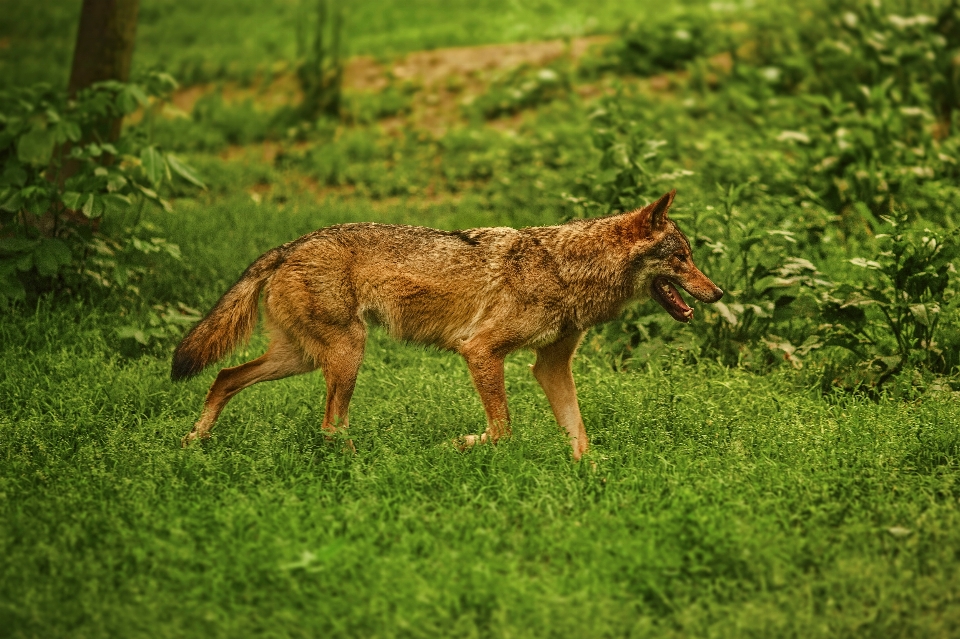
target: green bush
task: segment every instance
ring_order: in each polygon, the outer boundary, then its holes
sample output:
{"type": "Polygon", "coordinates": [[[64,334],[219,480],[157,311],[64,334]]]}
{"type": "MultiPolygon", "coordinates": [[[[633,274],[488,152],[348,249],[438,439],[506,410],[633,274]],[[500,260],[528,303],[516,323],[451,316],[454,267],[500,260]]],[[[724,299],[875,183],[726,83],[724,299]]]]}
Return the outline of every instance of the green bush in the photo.
{"type": "Polygon", "coordinates": [[[624,73],[645,76],[684,68],[686,64],[700,57],[707,56],[724,50],[725,41],[723,29],[717,29],[720,13],[701,3],[696,3],[692,6],[683,5],[656,12],[642,20],[630,21],[623,26],[617,39],[605,47],[598,55],[587,57],[581,67],[581,73],[588,77],[604,72],[624,73]]]}
{"type": "Polygon", "coordinates": [[[466,106],[468,113],[476,113],[486,119],[492,119],[515,114],[523,110],[540,105],[568,96],[572,91],[569,69],[560,63],[549,66],[537,68],[530,65],[522,65],[507,72],[493,81],[485,92],[466,106]]]}
{"type": "Polygon", "coordinates": [[[910,229],[906,214],[885,219],[892,232],[877,236],[877,249],[870,258],[856,257],[850,262],[865,271],[863,278],[851,280],[823,294],[821,304],[825,324],[821,328],[826,344],[840,346],[852,352],[861,363],[856,372],[855,386],[868,385],[877,389],[888,379],[908,366],[922,367],[937,373],[948,373],[959,363],[956,348],[945,348],[939,339],[942,315],[956,296],[954,262],[960,253],[955,232],[947,234],[929,229],[910,229]]]}
{"type": "Polygon", "coordinates": [[[158,252],[179,259],[179,248],[152,234],[139,218],[145,206],[155,205],[169,210],[169,203],[159,194],[175,177],[202,188],[202,182],[182,160],[152,143],[144,127],[133,127],[114,143],[104,136],[104,124],[142,109],[148,121],[158,99],[166,97],[176,84],[166,74],[152,74],[141,83],[102,82],[79,92],[74,99],[45,85],[0,93],[0,245],[0,305],[34,296],[45,291],[95,286],[136,292],[134,281],[143,267],[123,264],[122,253],[149,254],[158,252]]]}
{"type": "Polygon", "coordinates": [[[761,369],[783,361],[798,368],[810,359],[823,371],[825,385],[876,391],[903,370],[922,370],[934,375],[951,375],[959,365],[952,347],[958,326],[953,304],[955,245],[952,233],[932,230],[917,214],[948,224],[956,201],[957,137],[942,123],[939,97],[950,93],[940,81],[943,55],[955,55],[960,46],[942,35],[945,16],[955,15],[952,3],[935,18],[898,16],[892,9],[857,8],[864,15],[818,13],[781,26],[786,35],[757,40],[758,26],[800,15],[795,11],[768,11],[729,46],[737,53],[732,71],[712,84],[704,79],[710,72],[701,53],[687,65],[692,74],[678,85],[689,118],[681,125],[659,102],[630,95],[603,100],[591,119],[598,162],[564,196],[573,216],[603,214],[635,208],[664,191],[663,175],[672,183],[702,185],[712,179],[738,185],[722,189],[720,197],[694,192],[691,205],[676,212],[694,245],[696,261],[727,292],[721,303],[701,309],[692,328],[678,325],[651,308],[635,307],[603,330],[619,360],[667,347],[682,347],[690,356],[761,369]],[[815,52],[828,46],[843,48],[848,61],[831,65],[816,58],[815,52]],[[894,235],[874,234],[880,218],[897,225],[894,235]],[[872,20],[871,33],[851,28],[872,20]],[[809,37],[815,24],[821,25],[820,39],[809,37]],[[783,81],[782,69],[789,69],[790,81],[783,81]]]}

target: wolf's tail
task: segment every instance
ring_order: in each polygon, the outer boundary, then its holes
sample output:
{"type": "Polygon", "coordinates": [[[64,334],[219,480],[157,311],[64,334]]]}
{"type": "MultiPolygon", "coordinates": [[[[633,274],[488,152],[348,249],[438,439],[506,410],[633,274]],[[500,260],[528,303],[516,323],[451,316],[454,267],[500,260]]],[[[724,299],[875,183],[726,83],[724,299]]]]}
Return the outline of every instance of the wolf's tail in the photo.
{"type": "Polygon", "coordinates": [[[220,359],[250,337],[257,323],[259,299],[263,287],[275,271],[286,259],[288,245],[283,245],[262,255],[248,267],[239,280],[224,294],[205,318],[195,325],[177,347],[174,353],[172,362],[171,379],[177,381],[191,377],[201,372],[204,368],[220,359]]]}

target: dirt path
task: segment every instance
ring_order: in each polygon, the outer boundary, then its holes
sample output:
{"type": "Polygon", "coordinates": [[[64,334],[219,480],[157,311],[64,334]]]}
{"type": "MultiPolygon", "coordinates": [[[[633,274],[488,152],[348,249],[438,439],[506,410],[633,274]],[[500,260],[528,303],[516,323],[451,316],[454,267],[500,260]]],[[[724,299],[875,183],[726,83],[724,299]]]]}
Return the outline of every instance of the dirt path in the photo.
{"type": "MultiPolygon", "coordinates": [[[[568,43],[561,40],[449,48],[410,53],[388,64],[382,64],[368,56],[357,56],[350,59],[344,68],[344,88],[348,91],[364,91],[377,92],[387,87],[392,80],[419,84],[425,93],[446,92],[447,79],[456,78],[457,93],[478,91],[496,73],[524,64],[542,66],[569,53],[573,60],[577,60],[593,46],[609,41],[610,36],[593,36],[573,39],[568,43]]],[[[221,89],[226,102],[250,100],[266,110],[297,102],[301,97],[295,76],[285,67],[265,86],[242,87],[235,83],[227,83],[221,89]]],[[[171,104],[181,113],[190,113],[199,98],[217,88],[214,82],[185,88],[175,93],[171,104]]]]}
{"type": "Polygon", "coordinates": [[[407,55],[385,68],[368,57],[358,57],[351,59],[345,70],[345,87],[358,90],[377,90],[386,86],[388,72],[398,79],[418,81],[426,87],[432,87],[455,75],[463,79],[481,76],[527,64],[542,66],[566,54],[577,60],[593,46],[609,41],[610,36],[594,36],[574,39],[568,43],[561,40],[439,49],[412,53],[407,55]]]}

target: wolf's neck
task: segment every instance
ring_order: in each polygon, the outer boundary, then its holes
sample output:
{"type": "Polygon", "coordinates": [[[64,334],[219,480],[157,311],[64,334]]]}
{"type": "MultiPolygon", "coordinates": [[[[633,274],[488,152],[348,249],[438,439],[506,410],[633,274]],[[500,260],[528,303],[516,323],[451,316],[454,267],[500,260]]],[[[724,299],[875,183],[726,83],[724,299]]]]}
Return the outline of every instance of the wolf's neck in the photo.
{"type": "Polygon", "coordinates": [[[586,224],[560,228],[554,250],[559,275],[564,285],[567,307],[572,315],[571,319],[581,329],[616,317],[627,302],[635,296],[634,278],[630,268],[629,249],[616,234],[616,218],[604,218],[586,224]]]}

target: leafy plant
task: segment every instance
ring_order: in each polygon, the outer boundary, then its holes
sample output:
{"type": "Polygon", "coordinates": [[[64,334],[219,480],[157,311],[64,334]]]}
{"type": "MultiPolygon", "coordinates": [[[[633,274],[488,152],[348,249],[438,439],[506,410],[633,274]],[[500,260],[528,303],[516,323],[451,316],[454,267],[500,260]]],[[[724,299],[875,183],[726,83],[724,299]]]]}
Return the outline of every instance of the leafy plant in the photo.
{"type": "Polygon", "coordinates": [[[698,259],[707,273],[724,285],[724,300],[703,309],[703,322],[697,329],[702,355],[718,359],[728,365],[736,365],[752,358],[751,348],[761,344],[796,367],[801,367],[801,357],[819,346],[819,340],[809,338],[808,330],[814,319],[816,311],[811,293],[830,284],[810,260],[792,254],[798,242],[796,230],[769,227],[768,221],[759,215],[743,216],[738,203],[747,185],[732,185],[720,191],[722,205],[719,210],[709,205],[692,216],[693,244],[700,249],[698,259]]]}
{"type": "MultiPolygon", "coordinates": [[[[688,330],[650,307],[635,307],[605,329],[607,338],[613,341],[621,359],[650,349],[643,345],[652,341],[684,343],[689,350],[730,365],[769,362],[768,353],[800,366],[802,357],[820,345],[819,339],[809,337],[818,312],[812,292],[830,284],[810,260],[797,256],[792,249],[805,237],[805,228],[771,227],[768,217],[743,213],[739,205],[748,183],[720,190],[721,208],[707,205],[690,213],[674,213],[682,221],[693,243],[697,262],[725,291],[724,301],[704,308],[693,337],[688,330]]],[[[650,125],[628,113],[612,99],[592,115],[594,145],[600,153],[597,173],[587,171],[574,193],[562,196],[578,216],[596,215],[634,209],[664,189],[664,183],[673,185],[680,179],[693,175],[689,170],[672,169],[672,160],[663,152],[667,142],[649,138],[650,125]]]]}
{"type": "Polygon", "coordinates": [[[814,95],[806,99],[821,108],[820,131],[814,135],[809,183],[827,204],[838,208],[851,207],[867,214],[887,215],[915,194],[921,183],[950,176],[957,159],[944,153],[931,134],[934,115],[928,108],[899,106],[894,87],[894,79],[890,77],[874,87],[861,86],[859,104],[814,95]]]}
{"type": "Polygon", "coordinates": [[[651,135],[651,125],[626,115],[619,99],[608,99],[590,116],[593,146],[601,153],[597,172],[587,172],[575,182],[573,193],[563,193],[562,197],[571,206],[574,216],[583,217],[632,210],[648,202],[662,191],[661,183],[672,183],[677,179],[691,175],[690,171],[683,169],[670,170],[667,158],[661,149],[668,143],[651,135]]]}
{"type": "Polygon", "coordinates": [[[915,7],[881,2],[838,2],[826,5],[819,15],[820,21],[831,23],[830,37],[815,39],[811,59],[816,60],[815,89],[824,95],[841,94],[845,100],[857,101],[860,85],[871,87],[890,82],[899,105],[926,108],[935,113],[943,130],[938,135],[944,135],[950,128],[952,111],[957,103],[957,81],[960,77],[955,58],[960,49],[960,7],[956,0],[948,0],[930,13],[915,12],[915,7]]]}
{"type": "Polygon", "coordinates": [[[334,5],[332,12],[330,0],[316,0],[315,15],[310,17],[310,11],[303,8],[297,24],[297,39],[298,59],[296,71],[304,97],[300,109],[302,117],[308,121],[313,121],[322,115],[339,116],[341,104],[341,95],[343,72],[342,51],[343,7],[334,5]],[[308,33],[306,26],[312,18],[316,18],[312,32],[308,33]]]}
{"type": "Polygon", "coordinates": [[[179,158],[150,143],[147,130],[133,129],[114,144],[99,137],[97,123],[129,115],[139,108],[149,116],[157,101],[169,94],[176,83],[168,75],[157,73],[149,76],[141,83],[102,82],[80,92],[74,99],[45,85],[0,93],[0,251],[0,304],[48,289],[70,266],[81,280],[91,272],[83,266],[87,257],[119,238],[108,238],[98,231],[104,216],[126,223],[132,239],[144,206],[151,202],[169,211],[170,205],[159,192],[176,177],[201,188],[203,184],[193,170],[179,158]]]}
{"type": "Polygon", "coordinates": [[[948,372],[951,365],[956,363],[956,355],[945,352],[937,340],[942,313],[956,295],[952,279],[956,272],[953,261],[960,255],[956,231],[946,234],[925,228],[920,232],[910,230],[906,214],[902,213],[884,218],[892,233],[877,235],[877,251],[870,258],[856,257],[849,262],[865,271],[865,277],[859,281],[844,283],[823,296],[821,303],[827,324],[823,327],[826,344],[840,346],[855,354],[862,363],[858,384],[878,388],[893,375],[909,366],[918,366],[940,373],[948,372]]]}
{"type": "Polygon", "coordinates": [[[697,58],[721,51],[725,42],[722,31],[717,28],[718,17],[714,10],[700,6],[692,9],[684,8],[658,12],[641,20],[630,21],[623,26],[617,39],[605,47],[600,54],[586,59],[581,69],[585,75],[592,76],[599,72],[610,71],[646,76],[661,72],[682,69],[685,64],[697,58]]]}
{"type": "Polygon", "coordinates": [[[412,108],[412,97],[418,86],[411,82],[399,83],[391,80],[388,85],[378,92],[356,92],[344,97],[344,117],[349,122],[364,124],[369,124],[385,118],[408,114],[412,108]]]}
{"type": "Polygon", "coordinates": [[[130,342],[126,345],[132,348],[135,343],[139,347],[147,347],[159,343],[164,343],[182,335],[183,331],[201,319],[202,315],[198,310],[187,306],[181,302],[174,304],[161,304],[155,305],[145,313],[141,320],[128,323],[118,328],[116,334],[120,339],[130,342]]]}

